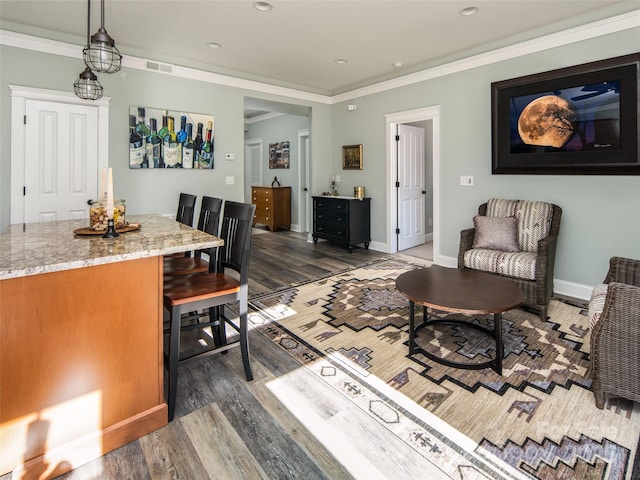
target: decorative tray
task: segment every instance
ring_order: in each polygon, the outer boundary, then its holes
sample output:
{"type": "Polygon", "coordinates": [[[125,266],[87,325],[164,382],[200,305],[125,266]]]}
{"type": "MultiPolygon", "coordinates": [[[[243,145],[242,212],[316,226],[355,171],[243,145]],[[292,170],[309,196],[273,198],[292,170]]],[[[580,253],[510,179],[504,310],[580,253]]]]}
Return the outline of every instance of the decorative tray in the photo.
{"type": "MultiPolygon", "coordinates": [[[[73,233],[77,235],[104,235],[107,230],[95,230],[90,227],[84,227],[86,228],[81,228],[73,230],[73,233]]],[[[141,224],[128,224],[125,226],[120,228],[116,228],[116,233],[125,233],[138,230],[141,228],[141,224]]]]}

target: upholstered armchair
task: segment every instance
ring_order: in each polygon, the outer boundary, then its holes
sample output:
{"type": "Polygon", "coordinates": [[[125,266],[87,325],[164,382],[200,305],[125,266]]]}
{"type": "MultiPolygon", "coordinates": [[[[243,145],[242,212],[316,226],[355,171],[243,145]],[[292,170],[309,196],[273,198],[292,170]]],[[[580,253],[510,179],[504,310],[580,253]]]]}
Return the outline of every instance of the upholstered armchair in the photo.
{"type": "Polygon", "coordinates": [[[602,285],[598,285],[594,288],[589,306],[589,320],[591,332],[591,350],[590,357],[593,382],[592,386],[597,408],[604,408],[605,394],[628,399],[640,402],[640,260],[617,257],[611,257],[609,269],[602,285]]]}
{"type": "Polygon", "coordinates": [[[548,304],[553,293],[553,281],[557,239],[559,231],[562,211],[559,206],[546,202],[522,200],[491,199],[479,207],[477,216],[473,218],[474,228],[461,231],[458,259],[458,268],[484,271],[504,277],[519,285],[525,294],[525,304],[538,312],[543,321],[547,319],[548,304]]]}

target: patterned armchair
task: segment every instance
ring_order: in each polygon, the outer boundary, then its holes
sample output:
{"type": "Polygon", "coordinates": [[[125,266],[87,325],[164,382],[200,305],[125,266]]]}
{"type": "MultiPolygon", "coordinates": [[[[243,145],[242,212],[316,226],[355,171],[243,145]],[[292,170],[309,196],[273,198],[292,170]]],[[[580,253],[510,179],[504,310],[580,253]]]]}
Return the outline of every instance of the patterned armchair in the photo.
{"type": "Polygon", "coordinates": [[[589,320],[591,332],[591,352],[590,357],[593,382],[592,386],[596,404],[599,409],[604,408],[605,394],[621,397],[640,402],[640,314],[640,260],[617,257],[611,257],[610,266],[603,284],[594,288],[589,306],[589,320]]]}
{"type": "Polygon", "coordinates": [[[474,219],[474,228],[462,230],[458,258],[458,268],[464,268],[484,271],[505,277],[519,285],[525,294],[525,304],[539,312],[540,317],[543,321],[547,319],[547,308],[553,292],[553,281],[557,239],[562,211],[559,206],[545,202],[522,200],[491,199],[479,207],[478,214],[474,219]]]}

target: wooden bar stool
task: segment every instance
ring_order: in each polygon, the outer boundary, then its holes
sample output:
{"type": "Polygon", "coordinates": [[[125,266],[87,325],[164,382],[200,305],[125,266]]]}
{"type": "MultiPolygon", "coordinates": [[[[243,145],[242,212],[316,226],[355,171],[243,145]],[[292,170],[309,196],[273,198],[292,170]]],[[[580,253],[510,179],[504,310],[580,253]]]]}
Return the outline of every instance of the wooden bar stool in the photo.
{"type": "Polygon", "coordinates": [[[256,205],[225,201],[220,237],[224,240],[224,245],[219,247],[216,261],[209,262],[209,273],[190,274],[165,278],[163,304],[169,315],[168,342],[165,343],[165,361],[168,372],[168,408],[169,422],[173,419],[175,410],[177,389],[178,365],[185,361],[226,351],[230,348],[239,345],[247,382],[253,379],[249,356],[248,331],[248,276],[252,223],[256,205]],[[202,329],[207,327],[212,329],[213,347],[180,357],[180,339],[182,329],[202,329]],[[209,322],[191,325],[183,324],[182,313],[209,309],[209,322]],[[226,315],[224,305],[238,302],[238,322],[226,315]],[[229,325],[240,335],[229,344],[226,335],[225,324],[229,325]]]}
{"type": "MultiPolygon", "coordinates": [[[[209,271],[209,262],[215,261],[215,248],[208,250],[204,250],[195,251],[192,256],[169,256],[164,258],[164,276],[167,277],[192,273],[204,273],[209,271]],[[203,253],[209,257],[206,261],[202,256],[203,253]]],[[[203,196],[197,228],[202,231],[217,236],[219,230],[220,214],[222,210],[223,200],[218,198],[203,196]]]]}

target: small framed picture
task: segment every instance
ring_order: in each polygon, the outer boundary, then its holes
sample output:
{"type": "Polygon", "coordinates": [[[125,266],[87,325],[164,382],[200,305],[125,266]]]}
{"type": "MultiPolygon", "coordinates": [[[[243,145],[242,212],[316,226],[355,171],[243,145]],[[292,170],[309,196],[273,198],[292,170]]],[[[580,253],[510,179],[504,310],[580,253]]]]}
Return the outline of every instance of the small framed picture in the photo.
{"type": "Polygon", "coordinates": [[[363,166],[363,148],[362,143],[358,145],[348,145],[342,147],[342,161],[344,170],[362,170],[363,166]]]}

